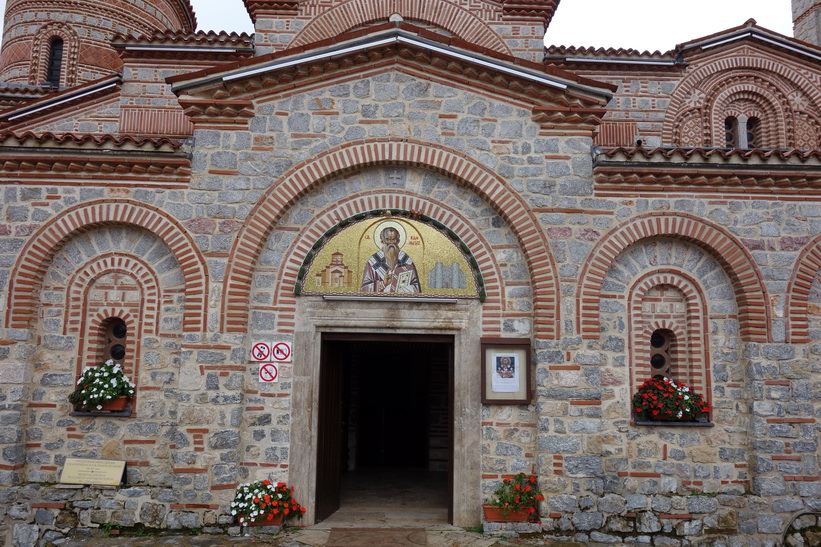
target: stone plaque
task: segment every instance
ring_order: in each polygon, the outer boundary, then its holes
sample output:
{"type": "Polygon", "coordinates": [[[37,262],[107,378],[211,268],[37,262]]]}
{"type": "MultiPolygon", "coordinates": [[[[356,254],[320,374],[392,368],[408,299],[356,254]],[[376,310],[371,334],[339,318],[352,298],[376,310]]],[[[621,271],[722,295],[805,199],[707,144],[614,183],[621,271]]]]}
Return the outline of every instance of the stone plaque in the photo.
{"type": "Polygon", "coordinates": [[[79,458],[67,458],[59,482],[63,484],[80,484],[97,485],[116,486],[124,482],[126,461],[122,460],[102,460],[79,458]]]}

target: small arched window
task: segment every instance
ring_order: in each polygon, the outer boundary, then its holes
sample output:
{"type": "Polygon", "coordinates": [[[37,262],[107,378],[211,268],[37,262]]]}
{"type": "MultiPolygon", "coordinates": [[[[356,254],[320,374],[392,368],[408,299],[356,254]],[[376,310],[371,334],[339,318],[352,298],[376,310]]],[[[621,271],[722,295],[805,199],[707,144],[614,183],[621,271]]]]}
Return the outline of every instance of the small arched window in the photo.
{"type": "Polygon", "coordinates": [[[760,119],[756,117],[751,117],[747,120],[746,125],[747,147],[751,149],[760,147],[759,141],[760,139],[760,125],[761,127],[760,119]]]}
{"type": "Polygon", "coordinates": [[[668,330],[660,329],[653,332],[650,338],[650,353],[651,377],[671,378],[670,372],[672,367],[671,359],[673,340],[673,333],[668,330]]]}
{"type": "Polygon", "coordinates": [[[105,328],[104,337],[103,360],[111,359],[116,363],[123,364],[127,354],[127,346],[128,330],[124,320],[117,318],[112,318],[107,324],[105,328]]]}
{"type": "Polygon", "coordinates": [[[731,116],[726,118],[724,123],[725,137],[725,147],[728,149],[738,148],[738,135],[737,130],[738,122],[736,118],[731,116]]]}
{"type": "Polygon", "coordinates": [[[60,83],[63,60],[64,46],[64,40],[58,37],[56,37],[51,40],[50,44],[47,68],[46,80],[49,85],[53,87],[59,87],[60,83]]]}

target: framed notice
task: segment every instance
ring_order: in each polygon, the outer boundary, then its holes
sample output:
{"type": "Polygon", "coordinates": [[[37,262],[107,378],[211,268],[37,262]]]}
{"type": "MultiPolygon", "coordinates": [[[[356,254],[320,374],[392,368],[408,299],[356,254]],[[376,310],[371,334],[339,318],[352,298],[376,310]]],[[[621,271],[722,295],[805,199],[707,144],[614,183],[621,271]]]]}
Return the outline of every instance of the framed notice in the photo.
{"type": "Polygon", "coordinates": [[[531,356],[529,339],[497,338],[482,338],[481,343],[482,367],[482,404],[529,404],[531,400],[531,356]]]}

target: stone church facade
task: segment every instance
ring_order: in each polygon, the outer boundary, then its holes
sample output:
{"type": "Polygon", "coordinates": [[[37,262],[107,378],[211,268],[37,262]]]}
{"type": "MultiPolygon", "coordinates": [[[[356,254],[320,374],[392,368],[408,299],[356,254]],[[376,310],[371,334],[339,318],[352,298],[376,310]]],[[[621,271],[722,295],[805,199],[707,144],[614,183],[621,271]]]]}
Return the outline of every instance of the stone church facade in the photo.
{"type": "MultiPolygon", "coordinates": [[[[818,421],[821,417],[821,2],[792,0],[796,39],[761,28],[754,21],[659,52],[544,46],[543,38],[559,0],[392,0],[245,0],[255,34],[195,33],[196,19],[188,0],[50,2],[8,1],[0,69],[0,482],[0,533],[9,544],[22,545],[104,525],[218,529],[235,525],[228,508],[237,484],[267,478],[294,484],[310,525],[334,507],[341,449],[327,446],[343,423],[328,410],[345,398],[364,408],[376,394],[366,382],[347,392],[333,370],[373,377],[389,369],[383,389],[414,406],[417,394],[398,391],[415,370],[425,370],[423,421],[394,422],[403,432],[422,424],[423,466],[448,475],[450,523],[468,528],[482,522],[480,506],[505,476],[535,474],[545,495],[534,530],[583,542],[637,541],[657,545],[777,545],[821,510],[818,421]],[[309,292],[318,250],[351,225],[379,220],[433,227],[463,253],[475,292],[467,296],[328,294],[309,292]],[[653,375],[654,335],[670,342],[663,373],[700,391],[712,408],[706,422],[649,424],[637,419],[630,401],[641,382],[653,375]],[[106,334],[114,324],[125,326],[122,362],[138,391],[123,415],[75,411],[67,400],[82,369],[107,359],[106,334]],[[514,342],[526,348],[533,383],[520,403],[484,403],[485,346],[514,342]],[[57,486],[66,457],[127,461],[127,482],[120,488],[57,486]],[[294,357],[278,365],[278,382],[261,383],[251,349],[258,340],[290,344],[294,357]]],[[[361,273],[337,254],[338,277],[359,286],[361,273]]],[[[361,424],[356,444],[372,441],[361,424]]]]}

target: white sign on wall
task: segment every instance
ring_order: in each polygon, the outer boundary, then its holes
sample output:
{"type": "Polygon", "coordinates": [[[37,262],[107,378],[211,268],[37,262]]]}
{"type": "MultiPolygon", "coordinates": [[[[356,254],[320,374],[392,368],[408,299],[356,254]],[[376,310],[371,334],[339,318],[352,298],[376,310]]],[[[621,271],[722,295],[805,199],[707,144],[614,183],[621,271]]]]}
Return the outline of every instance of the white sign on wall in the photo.
{"type": "Polygon", "coordinates": [[[259,383],[269,383],[278,382],[278,377],[279,373],[277,365],[273,363],[264,363],[260,365],[259,372],[259,383]]]}
{"type": "Polygon", "coordinates": [[[271,360],[277,362],[291,362],[293,357],[292,352],[292,345],[288,342],[276,342],[271,345],[271,360]]]}
{"type": "Polygon", "coordinates": [[[260,362],[263,361],[267,361],[271,360],[271,347],[268,343],[264,342],[256,342],[252,345],[251,352],[251,360],[260,362]]]}

